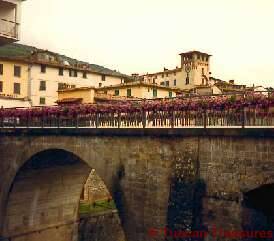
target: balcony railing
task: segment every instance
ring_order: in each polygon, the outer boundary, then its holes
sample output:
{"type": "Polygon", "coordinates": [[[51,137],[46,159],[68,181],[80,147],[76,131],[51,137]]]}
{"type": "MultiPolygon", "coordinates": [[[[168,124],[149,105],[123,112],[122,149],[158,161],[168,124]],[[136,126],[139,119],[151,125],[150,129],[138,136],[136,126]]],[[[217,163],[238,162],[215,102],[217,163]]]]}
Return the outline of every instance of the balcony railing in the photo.
{"type": "Polygon", "coordinates": [[[17,39],[18,37],[18,29],[19,23],[18,23],[4,19],[0,19],[0,35],[3,35],[9,38],[12,38],[17,39]]]}

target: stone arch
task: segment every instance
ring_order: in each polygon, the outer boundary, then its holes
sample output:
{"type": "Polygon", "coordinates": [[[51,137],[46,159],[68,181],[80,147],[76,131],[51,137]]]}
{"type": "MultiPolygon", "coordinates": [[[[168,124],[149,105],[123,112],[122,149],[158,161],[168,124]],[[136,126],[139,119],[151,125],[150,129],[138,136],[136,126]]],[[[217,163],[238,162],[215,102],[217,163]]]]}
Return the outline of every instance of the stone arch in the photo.
{"type": "Polygon", "coordinates": [[[27,240],[54,240],[58,241],[77,240],[77,233],[78,229],[77,222],[80,196],[83,186],[93,167],[90,162],[83,159],[78,155],[68,150],[61,148],[43,148],[39,146],[37,148],[27,149],[23,149],[14,166],[14,173],[10,187],[6,199],[6,203],[4,223],[2,232],[4,237],[12,237],[11,240],[21,240],[22,236],[27,236],[27,240]]]}

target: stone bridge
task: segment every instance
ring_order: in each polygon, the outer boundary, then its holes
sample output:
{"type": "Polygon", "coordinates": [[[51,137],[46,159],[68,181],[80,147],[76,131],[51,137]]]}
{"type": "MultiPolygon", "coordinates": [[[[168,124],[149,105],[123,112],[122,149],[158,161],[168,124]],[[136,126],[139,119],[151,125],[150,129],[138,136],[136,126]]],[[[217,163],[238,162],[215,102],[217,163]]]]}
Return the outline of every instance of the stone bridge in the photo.
{"type": "MultiPolygon", "coordinates": [[[[23,129],[0,129],[0,237],[7,237],[13,241],[29,240],[73,241],[77,240],[79,200],[84,183],[93,167],[102,179],[115,200],[127,241],[156,240],[147,233],[151,228],[162,229],[167,226],[174,227],[170,223],[174,214],[171,203],[182,203],[186,200],[201,202],[200,210],[192,210],[191,222],[201,225],[196,227],[209,229],[216,225],[228,229],[240,230],[247,225],[255,225],[246,222],[246,215],[259,214],[266,217],[273,214],[273,206],[263,202],[273,201],[274,167],[274,130],[270,128],[236,129],[219,128],[205,129],[123,129],[55,128],[23,129]],[[190,183],[197,179],[204,184],[203,196],[193,195],[193,191],[185,192],[179,201],[173,201],[175,172],[178,178],[190,183]],[[243,204],[244,200],[253,198],[253,206],[269,208],[265,210],[258,208],[253,212],[247,210],[254,208],[243,204]],[[256,192],[266,198],[258,203],[256,192]],[[200,221],[193,221],[196,217],[200,221]]],[[[157,240],[164,240],[163,234],[157,233],[157,240]]]]}

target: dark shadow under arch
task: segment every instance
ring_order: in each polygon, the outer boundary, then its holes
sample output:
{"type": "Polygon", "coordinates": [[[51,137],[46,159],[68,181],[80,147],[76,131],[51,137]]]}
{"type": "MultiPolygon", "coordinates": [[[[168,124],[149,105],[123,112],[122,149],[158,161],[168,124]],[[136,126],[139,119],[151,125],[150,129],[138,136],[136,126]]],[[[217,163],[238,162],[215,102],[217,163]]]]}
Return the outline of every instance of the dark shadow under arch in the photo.
{"type": "Polygon", "coordinates": [[[74,154],[65,150],[59,149],[49,149],[37,153],[24,163],[17,173],[10,188],[7,201],[3,232],[4,236],[9,237],[13,241],[19,240],[23,236],[27,236],[28,241],[40,240],[63,241],[77,240],[78,227],[76,222],[78,218],[79,201],[83,186],[92,169],[89,165],[74,154]]]}
{"type": "MultiPolygon", "coordinates": [[[[270,238],[264,237],[264,240],[273,240],[274,236],[274,184],[266,184],[244,193],[243,196],[242,207],[243,205],[242,214],[242,226],[243,230],[260,231],[272,232],[272,237],[270,238]]],[[[257,238],[247,238],[242,240],[261,240],[262,238],[257,236],[257,238]]]]}

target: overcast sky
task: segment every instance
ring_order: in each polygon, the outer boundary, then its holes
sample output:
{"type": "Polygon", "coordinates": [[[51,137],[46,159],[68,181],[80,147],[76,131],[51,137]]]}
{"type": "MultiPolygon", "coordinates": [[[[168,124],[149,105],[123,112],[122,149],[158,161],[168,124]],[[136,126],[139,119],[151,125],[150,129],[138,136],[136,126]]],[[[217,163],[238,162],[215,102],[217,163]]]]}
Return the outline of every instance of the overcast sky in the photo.
{"type": "Polygon", "coordinates": [[[76,0],[28,0],[23,3],[22,16],[22,30],[21,43],[27,44],[61,53],[71,57],[105,66],[127,74],[162,71],[163,67],[172,68],[180,64],[179,53],[186,51],[195,50],[203,51],[213,55],[211,59],[211,68],[212,76],[226,80],[234,79],[239,83],[252,85],[253,84],[269,86],[274,86],[274,0],[76,0]]]}

